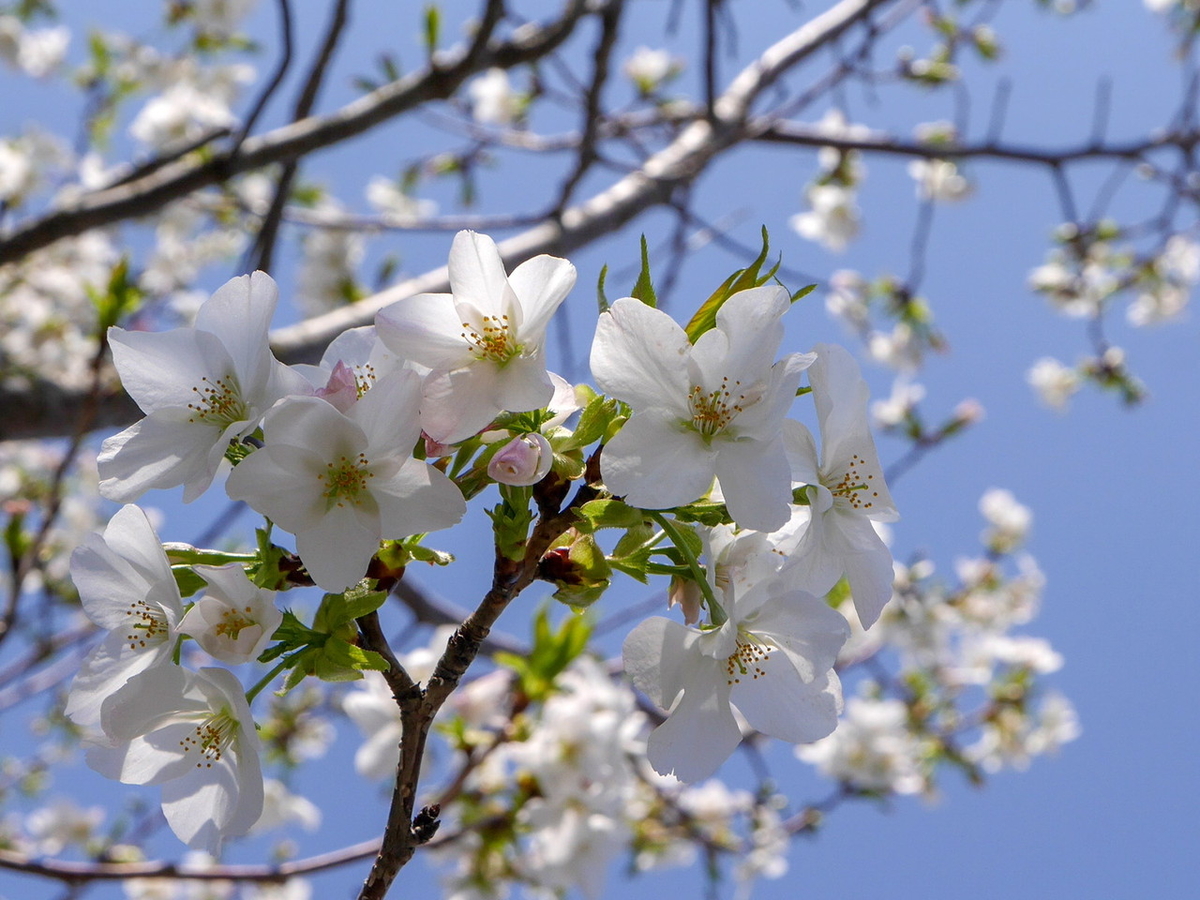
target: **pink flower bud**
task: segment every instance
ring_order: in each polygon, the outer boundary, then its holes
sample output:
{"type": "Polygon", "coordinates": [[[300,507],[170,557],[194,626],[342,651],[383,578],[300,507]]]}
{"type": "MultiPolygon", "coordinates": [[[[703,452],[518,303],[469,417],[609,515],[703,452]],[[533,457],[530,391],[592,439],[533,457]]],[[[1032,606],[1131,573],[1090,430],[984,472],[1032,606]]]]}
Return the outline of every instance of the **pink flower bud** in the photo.
{"type": "Polygon", "coordinates": [[[426,458],[431,459],[450,456],[456,452],[457,448],[455,445],[441,443],[428,436],[427,434],[422,433],[425,447],[425,454],[426,458]]]}
{"type": "Polygon", "coordinates": [[[326,386],[316,390],[315,395],[324,399],[336,408],[339,412],[346,413],[349,409],[358,399],[357,383],[353,371],[339,360],[332,371],[326,386]]]}
{"type": "Polygon", "coordinates": [[[539,481],[549,472],[553,459],[553,454],[549,443],[545,437],[539,433],[530,433],[516,436],[494,454],[488,466],[488,475],[497,482],[513,486],[529,486],[539,481]]]}

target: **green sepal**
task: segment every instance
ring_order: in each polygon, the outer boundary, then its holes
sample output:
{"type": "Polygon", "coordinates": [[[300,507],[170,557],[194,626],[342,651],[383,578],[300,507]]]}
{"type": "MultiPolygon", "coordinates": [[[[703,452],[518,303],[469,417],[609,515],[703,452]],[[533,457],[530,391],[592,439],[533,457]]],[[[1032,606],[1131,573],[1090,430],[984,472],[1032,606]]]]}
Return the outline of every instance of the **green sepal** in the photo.
{"type": "Polygon", "coordinates": [[[283,655],[313,644],[320,645],[326,636],[304,625],[291,610],[284,610],[282,621],[272,636],[272,640],[277,642],[265,649],[256,660],[266,664],[283,655]]]}
{"type": "Polygon", "coordinates": [[[196,565],[217,566],[227,565],[231,563],[254,563],[258,558],[258,553],[231,552],[209,549],[201,549],[185,543],[171,542],[164,542],[162,546],[170,564],[174,566],[192,566],[196,565]]]}
{"type": "Polygon", "coordinates": [[[399,540],[389,540],[383,541],[377,556],[388,569],[398,570],[412,562],[421,562],[438,566],[446,566],[454,561],[454,556],[450,553],[421,545],[421,541],[426,538],[427,534],[422,533],[399,540]]]}
{"type": "Polygon", "coordinates": [[[657,299],[651,276],[649,261],[648,244],[644,233],[641,237],[641,269],[630,296],[653,308],[657,308],[657,299]]]}
{"type": "Polygon", "coordinates": [[[834,609],[839,608],[851,595],[850,585],[847,579],[843,577],[828,591],[825,597],[827,604],[834,609]]]}
{"type": "Polygon", "coordinates": [[[502,501],[486,513],[492,521],[497,550],[506,558],[517,561],[524,558],[526,541],[534,516],[529,505],[532,494],[530,488],[499,485],[502,501]]]}
{"type": "Polygon", "coordinates": [[[269,521],[267,527],[256,529],[257,561],[249,567],[246,574],[257,587],[278,591],[286,590],[293,586],[289,578],[290,565],[286,570],[282,564],[285,559],[291,559],[286,550],[273,544],[270,539],[272,527],[269,521]]]}
{"type": "Polygon", "coordinates": [[[807,506],[811,505],[808,493],[808,489],[811,485],[801,485],[792,490],[792,503],[795,505],[807,506]]]}

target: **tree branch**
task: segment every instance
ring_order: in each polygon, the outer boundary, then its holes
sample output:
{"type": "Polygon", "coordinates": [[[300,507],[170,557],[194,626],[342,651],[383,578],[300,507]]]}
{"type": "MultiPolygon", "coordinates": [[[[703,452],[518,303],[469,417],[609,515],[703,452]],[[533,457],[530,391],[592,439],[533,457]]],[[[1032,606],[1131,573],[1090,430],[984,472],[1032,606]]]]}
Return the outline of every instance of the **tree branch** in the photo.
{"type": "Polygon", "coordinates": [[[24,224],[0,242],[0,264],[12,262],[59,239],[128,219],[153,213],[174,200],[247,171],[294,159],[353,137],[425,103],[450,97],[471,74],[492,66],[507,68],[540,58],[560,46],[589,7],[585,0],[569,0],[560,18],[546,25],[519,29],[512,39],[492,46],[478,41],[470,48],[450,52],[426,68],[374,90],[330,115],[305,119],[248,139],[238,147],[202,159],[186,158],[164,166],[146,176],[121,185],[82,194],[66,206],[24,224]]]}

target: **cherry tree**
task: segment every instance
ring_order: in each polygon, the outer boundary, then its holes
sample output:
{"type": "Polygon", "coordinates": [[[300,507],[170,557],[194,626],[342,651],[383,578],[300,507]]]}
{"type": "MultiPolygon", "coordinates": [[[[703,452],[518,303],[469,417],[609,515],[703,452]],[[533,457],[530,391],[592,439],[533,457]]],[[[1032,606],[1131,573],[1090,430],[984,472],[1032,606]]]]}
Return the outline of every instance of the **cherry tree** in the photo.
{"type": "Polygon", "coordinates": [[[67,3],[0,3],[0,49],[8,90],[57,99],[42,119],[0,120],[0,478],[7,570],[0,610],[0,704],[6,744],[0,778],[0,868],[73,896],[118,881],[126,896],[310,897],[309,876],[337,871],[362,899],[386,897],[416,854],[428,857],[450,897],[601,893],[618,859],[639,871],[702,863],[745,886],[786,872],[788,845],[852,803],[936,793],[947,778],[979,784],[1076,739],[1080,723],[1052,678],[1064,659],[1026,627],[1036,618],[1045,578],[1025,546],[1034,514],[1005,488],[968,498],[904,495],[904,476],[952,452],[985,414],[973,399],[930,413],[922,373],[950,343],[924,290],[944,207],[987,202],[985,184],[1034,172],[1057,208],[1044,258],[1020,260],[1029,289],[1078,326],[1078,362],[1030,356],[1026,376],[1040,402],[1064,412],[1078,391],[1106,392],[1134,407],[1148,392],[1113,336],[1181,318],[1200,270],[1196,215],[1196,4],[1146,0],[1169,52],[1182,73],[1170,116],[1138,135],[1109,133],[1110,84],[1078,122],[1035,142],[1007,138],[1010,87],[982,90],[1007,64],[1004,27],[1013,8],[1059,26],[1096,11],[1087,2],[859,0],[757,11],[733,4],[487,0],[392,10],[385,29],[364,4],[196,0],[131,6],[127,22],[89,21],[67,3]],[[976,503],[986,528],[946,577],[925,553],[894,559],[890,543],[910,504],[976,503]],[[295,836],[323,813],[294,787],[314,770],[340,792],[387,795],[367,841],[321,845],[295,836]],[[903,229],[869,216],[873,166],[903,180],[911,214],[903,229]],[[908,271],[858,272],[837,261],[875,227],[908,271]],[[124,783],[120,811],[81,804],[46,785],[61,770],[76,784],[124,783]],[[796,315],[823,303],[836,327],[799,336],[796,315]],[[820,796],[792,790],[802,768],[824,779],[820,796]],[[893,378],[890,395],[871,397],[866,368],[893,378]],[[356,742],[343,766],[329,756],[335,733],[356,742]]]}

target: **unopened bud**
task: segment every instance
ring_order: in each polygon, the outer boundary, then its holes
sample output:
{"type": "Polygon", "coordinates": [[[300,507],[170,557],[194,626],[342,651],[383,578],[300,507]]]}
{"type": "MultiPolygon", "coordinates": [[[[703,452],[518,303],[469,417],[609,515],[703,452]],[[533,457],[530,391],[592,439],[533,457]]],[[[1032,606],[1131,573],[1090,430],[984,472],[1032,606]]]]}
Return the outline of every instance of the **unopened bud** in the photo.
{"type": "Polygon", "coordinates": [[[323,398],[341,412],[346,413],[358,399],[357,383],[353,371],[339,360],[332,371],[326,385],[316,390],[316,396],[323,398]]]}
{"type": "Polygon", "coordinates": [[[494,481],[512,486],[528,486],[540,481],[550,470],[553,459],[553,452],[547,439],[539,433],[529,433],[515,437],[493,455],[487,469],[488,474],[494,481]]]}

